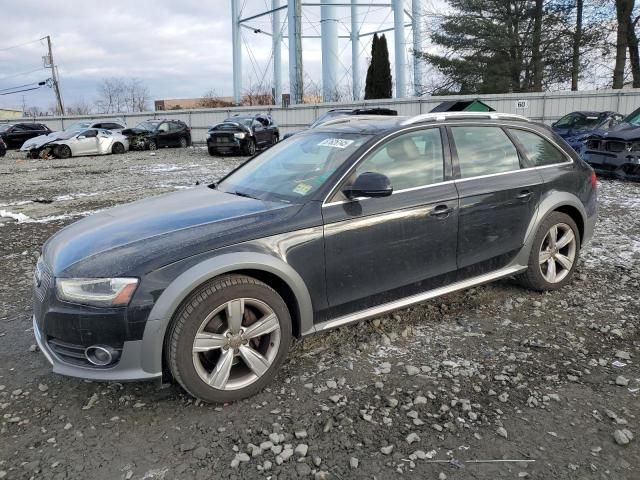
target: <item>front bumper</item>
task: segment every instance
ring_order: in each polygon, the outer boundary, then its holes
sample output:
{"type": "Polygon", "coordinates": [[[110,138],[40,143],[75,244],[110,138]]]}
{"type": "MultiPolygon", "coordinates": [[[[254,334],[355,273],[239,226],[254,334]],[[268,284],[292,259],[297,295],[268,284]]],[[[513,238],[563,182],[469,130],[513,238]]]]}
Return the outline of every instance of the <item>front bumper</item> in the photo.
{"type": "Polygon", "coordinates": [[[40,349],[53,368],[53,372],[62,375],[86,379],[108,381],[123,381],[160,380],[162,376],[161,372],[153,373],[147,372],[142,368],[145,350],[142,340],[124,342],[120,359],[114,366],[105,368],[96,368],[73,365],[59,357],[50,347],[43,337],[34,315],[33,322],[34,337],[40,349]]]}
{"type": "Polygon", "coordinates": [[[616,153],[587,150],[582,153],[581,157],[585,161],[599,174],[616,178],[636,181],[640,181],[640,152],[631,152],[627,151],[616,153]]]}
{"type": "Polygon", "coordinates": [[[214,136],[216,135],[207,137],[207,146],[210,150],[214,150],[223,153],[238,151],[242,149],[245,141],[245,139],[241,140],[234,137],[224,136],[214,136]]]}

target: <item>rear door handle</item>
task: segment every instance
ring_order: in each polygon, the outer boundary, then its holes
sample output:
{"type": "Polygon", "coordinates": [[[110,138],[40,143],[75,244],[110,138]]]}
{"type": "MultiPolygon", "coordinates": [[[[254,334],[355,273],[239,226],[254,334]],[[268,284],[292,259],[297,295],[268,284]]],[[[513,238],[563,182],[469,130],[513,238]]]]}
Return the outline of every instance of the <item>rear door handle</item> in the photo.
{"type": "Polygon", "coordinates": [[[517,196],[518,199],[528,199],[531,197],[532,193],[530,190],[522,190],[517,196]]]}
{"type": "Polygon", "coordinates": [[[440,204],[442,205],[438,205],[432,210],[431,215],[442,219],[448,217],[453,210],[452,208],[445,204],[440,204]]]}

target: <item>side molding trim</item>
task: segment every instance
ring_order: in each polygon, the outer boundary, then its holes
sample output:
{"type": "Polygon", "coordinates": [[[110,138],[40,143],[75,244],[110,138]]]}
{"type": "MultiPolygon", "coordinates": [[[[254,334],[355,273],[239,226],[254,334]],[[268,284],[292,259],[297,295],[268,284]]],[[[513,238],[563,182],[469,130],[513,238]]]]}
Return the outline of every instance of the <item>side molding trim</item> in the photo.
{"type": "Polygon", "coordinates": [[[493,281],[508,276],[524,271],[528,267],[519,265],[512,265],[493,272],[458,282],[442,287],[370,308],[323,322],[316,325],[316,331],[321,332],[373,317],[431,299],[450,293],[493,281]]]}

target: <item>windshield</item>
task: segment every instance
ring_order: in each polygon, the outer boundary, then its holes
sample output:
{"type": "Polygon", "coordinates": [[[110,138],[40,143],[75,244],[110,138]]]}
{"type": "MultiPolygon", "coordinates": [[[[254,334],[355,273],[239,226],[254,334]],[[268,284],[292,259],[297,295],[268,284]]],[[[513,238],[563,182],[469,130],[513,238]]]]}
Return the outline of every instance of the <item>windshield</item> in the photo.
{"type": "Polygon", "coordinates": [[[272,147],[242,166],[217,185],[218,189],[225,192],[267,200],[281,200],[295,203],[309,196],[325,183],[332,173],[344,163],[369,137],[369,135],[325,132],[295,136],[272,147]]]}
{"type": "Polygon", "coordinates": [[[624,119],[624,122],[629,123],[635,126],[640,126],[640,109],[637,109],[629,115],[624,119]]]}
{"type": "Polygon", "coordinates": [[[67,131],[71,132],[89,128],[92,124],[92,122],[77,122],[65,128],[65,131],[67,131]]]}
{"type": "Polygon", "coordinates": [[[155,131],[160,123],[161,122],[156,122],[146,121],[138,124],[136,128],[137,128],[149,131],[155,131]]]}
{"type": "Polygon", "coordinates": [[[350,111],[345,111],[339,110],[337,111],[330,111],[319,117],[316,121],[311,124],[310,128],[314,128],[333,118],[349,115],[350,111]]]}
{"type": "Polygon", "coordinates": [[[233,117],[225,120],[224,119],[224,123],[236,123],[247,127],[251,127],[253,120],[253,118],[237,118],[233,117]]]}
{"type": "Polygon", "coordinates": [[[80,133],[78,130],[65,130],[65,131],[54,134],[55,140],[66,140],[72,138],[80,133]]]}
{"type": "Polygon", "coordinates": [[[12,125],[10,124],[3,124],[5,125],[0,125],[0,132],[5,131],[12,127],[12,125]]]}

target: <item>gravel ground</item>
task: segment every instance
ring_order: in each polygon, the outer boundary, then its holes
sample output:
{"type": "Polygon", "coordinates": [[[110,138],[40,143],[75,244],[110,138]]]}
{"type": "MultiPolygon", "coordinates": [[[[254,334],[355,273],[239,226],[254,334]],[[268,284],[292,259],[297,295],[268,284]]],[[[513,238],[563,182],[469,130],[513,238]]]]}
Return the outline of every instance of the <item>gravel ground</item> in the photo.
{"type": "Polygon", "coordinates": [[[187,397],[176,385],[99,383],[53,376],[44,357],[34,349],[31,325],[31,274],[39,248],[49,235],[80,216],[118,204],[216,179],[242,159],[209,157],[203,148],[48,161],[26,160],[13,151],[0,161],[0,478],[111,479],[311,478],[530,479],[638,479],[640,464],[639,428],[640,350],[639,322],[640,240],[640,185],[606,180],[599,181],[600,217],[594,240],[582,251],[583,259],[573,283],[559,292],[542,294],[525,291],[509,280],[455,294],[367,322],[296,342],[282,371],[270,388],[247,400],[229,405],[204,405],[187,397]]]}

